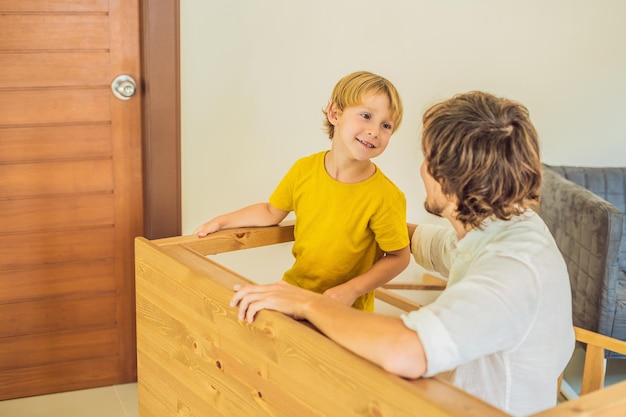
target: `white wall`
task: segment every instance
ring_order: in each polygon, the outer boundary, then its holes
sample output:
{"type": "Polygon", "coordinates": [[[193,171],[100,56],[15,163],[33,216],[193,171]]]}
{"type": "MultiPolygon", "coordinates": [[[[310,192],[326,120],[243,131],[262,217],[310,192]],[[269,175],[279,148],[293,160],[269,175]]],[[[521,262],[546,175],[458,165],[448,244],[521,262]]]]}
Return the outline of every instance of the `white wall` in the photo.
{"type": "Polygon", "coordinates": [[[620,0],[404,0],[316,0],[181,0],[181,27],[183,234],[191,233],[194,228],[215,215],[267,199],[286,170],[297,158],[330,147],[321,127],[322,110],[337,79],[352,71],[365,69],[387,77],[400,90],[405,106],[405,119],[384,154],[374,161],[407,195],[409,222],[432,220],[422,209],[424,193],[418,171],[422,159],[419,148],[420,116],[429,105],[456,93],[479,89],[520,101],[528,107],[542,140],[543,158],[546,163],[609,166],[626,166],[626,1],[620,0]]]}

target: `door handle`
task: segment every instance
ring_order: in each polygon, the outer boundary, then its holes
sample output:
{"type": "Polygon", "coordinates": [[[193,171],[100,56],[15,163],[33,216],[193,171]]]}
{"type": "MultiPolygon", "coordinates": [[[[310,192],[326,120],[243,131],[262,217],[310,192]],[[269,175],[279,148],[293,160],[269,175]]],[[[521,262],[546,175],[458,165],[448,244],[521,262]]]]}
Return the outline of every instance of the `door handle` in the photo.
{"type": "Polygon", "coordinates": [[[130,75],[123,74],[116,77],[111,84],[111,88],[113,93],[118,99],[123,100],[129,100],[136,92],[136,82],[130,75]]]}

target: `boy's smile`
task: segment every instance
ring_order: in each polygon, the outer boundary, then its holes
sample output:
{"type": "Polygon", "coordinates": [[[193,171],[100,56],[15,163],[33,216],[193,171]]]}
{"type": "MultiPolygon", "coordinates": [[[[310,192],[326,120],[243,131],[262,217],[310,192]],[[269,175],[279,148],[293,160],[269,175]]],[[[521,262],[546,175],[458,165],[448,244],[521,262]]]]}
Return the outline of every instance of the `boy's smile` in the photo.
{"type": "Polygon", "coordinates": [[[393,129],[390,111],[390,100],[386,94],[369,94],[362,97],[362,103],[352,106],[346,107],[343,111],[339,111],[333,103],[329,111],[329,120],[335,127],[332,149],[342,158],[364,162],[381,154],[388,145],[393,129]]]}
{"type": "Polygon", "coordinates": [[[368,142],[362,140],[358,138],[356,140],[365,146],[369,148],[375,148],[375,145],[372,144],[368,142]]]}

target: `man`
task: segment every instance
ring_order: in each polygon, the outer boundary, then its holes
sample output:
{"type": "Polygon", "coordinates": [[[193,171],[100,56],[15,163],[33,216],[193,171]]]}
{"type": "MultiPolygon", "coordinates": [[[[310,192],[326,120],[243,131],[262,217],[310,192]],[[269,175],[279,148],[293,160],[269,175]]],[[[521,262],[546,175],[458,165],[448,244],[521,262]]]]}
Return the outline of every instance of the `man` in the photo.
{"type": "Polygon", "coordinates": [[[541,167],[538,138],[525,106],[481,92],[472,92],[453,97],[430,108],[423,116],[422,150],[425,158],[420,171],[427,193],[425,205],[428,212],[448,219],[453,228],[431,225],[409,226],[415,261],[448,277],[447,287],[433,303],[399,318],[366,313],[341,305],[330,298],[281,283],[271,285],[237,287],[231,305],[239,307],[239,317],[251,321],[260,309],[269,309],[283,312],[299,319],[306,319],[336,342],[391,372],[407,378],[427,377],[445,372],[455,385],[513,415],[527,415],[555,405],[558,377],[566,366],[574,347],[569,280],[564,261],[547,227],[531,207],[538,202],[541,183],[541,167]]]}

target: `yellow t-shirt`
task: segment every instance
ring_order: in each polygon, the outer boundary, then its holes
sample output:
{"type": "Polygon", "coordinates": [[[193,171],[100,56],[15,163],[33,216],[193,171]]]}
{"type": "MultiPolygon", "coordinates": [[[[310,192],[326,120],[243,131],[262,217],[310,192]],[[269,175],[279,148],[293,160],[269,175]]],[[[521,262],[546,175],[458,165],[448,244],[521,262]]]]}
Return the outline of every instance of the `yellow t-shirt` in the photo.
{"type": "MultiPolygon", "coordinates": [[[[292,250],[295,260],[292,268],[285,272],[283,279],[291,284],[321,293],[367,271],[386,252],[398,250],[408,246],[409,241],[406,223],[406,200],[403,192],[377,168],[373,176],[362,182],[351,184],[341,183],[329,176],[324,167],[324,151],[298,160],[283,178],[270,198],[270,204],[281,210],[294,211],[296,216],[294,233],[295,239],[292,250]]],[[[355,308],[373,312],[375,294],[371,292],[360,296],[354,304],[355,308]]]]}

